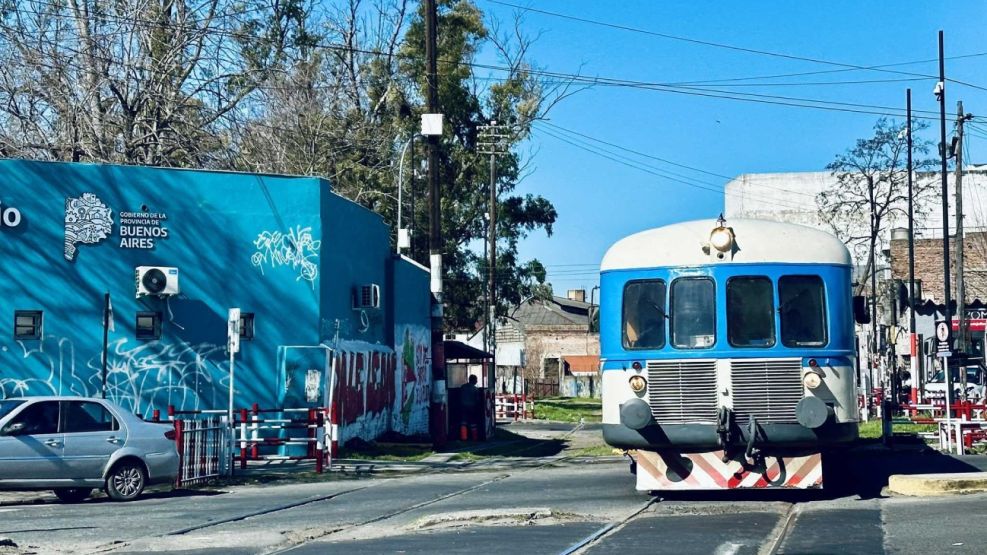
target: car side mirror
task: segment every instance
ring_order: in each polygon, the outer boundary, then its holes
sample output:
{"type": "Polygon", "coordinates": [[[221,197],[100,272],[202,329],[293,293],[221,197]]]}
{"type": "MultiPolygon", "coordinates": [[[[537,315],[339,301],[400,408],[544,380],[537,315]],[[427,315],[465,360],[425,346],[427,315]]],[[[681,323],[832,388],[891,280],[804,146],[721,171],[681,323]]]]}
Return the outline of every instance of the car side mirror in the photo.
{"type": "Polygon", "coordinates": [[[862,296],[853,296],[853,313],[855,322],[859,324],[866,324],[870,323],[870,315],[867,309],[866,297],[862,296]]]}
{"type": "Polygon", "coordinates": [[[1,435],[12,436],[19,435],[25,428],[25,424],[22,422],[15,422],[5,427],[1,435]]]}

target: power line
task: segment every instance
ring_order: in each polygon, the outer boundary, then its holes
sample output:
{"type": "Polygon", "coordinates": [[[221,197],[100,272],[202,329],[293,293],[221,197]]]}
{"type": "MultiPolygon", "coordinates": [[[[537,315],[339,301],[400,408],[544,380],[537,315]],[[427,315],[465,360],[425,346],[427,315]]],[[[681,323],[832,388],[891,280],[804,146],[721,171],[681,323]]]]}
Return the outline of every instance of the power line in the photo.
{"type": "MultiPolygon", "coordinates": [[[[846,68],[842,69],[818,70],[814,71],[790,73],[767,75],[727,78],[711,80],[690,81],[671,83],[675,85],[691,85],[716,84],[764,79],[771,79],[820,75],[850,72],[860,70],[853,68],[846,68]]],[[[927,63],[938,62],[938,58],[918,60],[866,66],[864,69],[877,69],[927,63]]],[[[946,60],[955,60],[976,57],[987,56],[987,52],[974,53],[947,57],[946,60]]]]}
{"type": "MultiPolygon", "coordinates": [[[[509,3],[501,0],[487,0],[488,2],[513,8],[520,10],[625,31],[658,37],[666,39],[753,54],[834,66],[854,70],[863,70],[925,78],[939,79],[933,75],[892,70],[879,66],[864,66],[804,56],[769,51],[704,40],[652,31],[635,27],[596,20],[509,3]]],[[[948,81],[978,89],[987,91],[987,88],[954,79],[946,79],[948,81]]]]}
{"type": "Polygon", "coordinates": [[[521,10],[584,23],[673,40],[695,44],[761,55],[786,59],[809,62],[859,70],[866,70],[929,78],[937,78],[931,75],[882,69],[821,59],[762,50],[668,34],[619,24],[615,24],[571,15],[528,7],[497,0],[487,0],[488,2],[521,10]]]}
{"type": "MultiPolygon", "coordinates": [[[[691,187],[708,191],[721,195],[725,194],[725,189],[717,185],[692,179],[682,179],[668,175],[662,171],[648,165],[608,151],[600,147],[589,146],[556,134],[540,127],[537,131],[581,149],[626,166],[671,181],[691,187]]],[[[747,195],[751,198],[766,201],[796,209],[803,209],[804,205],[779,201],[778,199],[747,195]]]]}

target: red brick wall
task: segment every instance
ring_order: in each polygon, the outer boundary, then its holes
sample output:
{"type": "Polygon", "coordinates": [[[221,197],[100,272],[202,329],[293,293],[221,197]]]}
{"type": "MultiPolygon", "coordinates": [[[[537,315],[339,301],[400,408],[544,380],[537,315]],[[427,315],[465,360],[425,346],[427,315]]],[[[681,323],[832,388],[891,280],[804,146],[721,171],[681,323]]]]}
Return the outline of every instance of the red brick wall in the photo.
{"type": "MultiPolygon", "coordinates": [[[[938,302],[943,301],[943,266],[942,239],[917,239],[915,243],[915,278],[921,281],[922,295],[926,298],[933,298],[938,302]]],[[[965,283],[967,303],[975,299],[987,300],[987,233],[983,232],[965,234],[964,247],[965,283]]],[[[891,240],[891,265],[893,278],[908,281],[908,240],[891,240]]],[[[950,238],[950,273],[953,277],[951,284],[951,295],[955,300],[956,292],[956,255],[955,240],[950,238]]]]}

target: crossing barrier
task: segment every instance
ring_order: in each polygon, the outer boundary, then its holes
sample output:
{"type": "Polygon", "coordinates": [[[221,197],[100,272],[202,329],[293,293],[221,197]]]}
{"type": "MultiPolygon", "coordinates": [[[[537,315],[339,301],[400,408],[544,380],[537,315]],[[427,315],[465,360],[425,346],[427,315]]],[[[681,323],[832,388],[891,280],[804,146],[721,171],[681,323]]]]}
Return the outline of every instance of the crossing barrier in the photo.
{"type": "MultiPolygon", "coordinates": [[[[176,446],[179,456],[179,474],[176,480],[176,487],[185,487],[201,483],[230,473],[235,462],[239,461],[239,469],[245,469],[249,460],[314,460],[316,473],[324,473],[326,463],[330,465],[339,452],[339,425],[340,411],[337,403],[333,402],[329,408],[280,408],[262,409],[255,402],[250,409],[235,410],[232,425],[227,420],[227,411],[223,409],[179,410],[172,406],[167,407],[165,422],[172,422],[176,433],[176,446]],[[298,455],[263,453],[265,447],[304,446],[304,454],[298,455]]],[[[160,410],[156,409],[152,412],[151,422],[162,422],[160,410]]]]}
{"type": "Polygon", "coordinates": [[[248,460],[274,459],[295,460],[315,459],[316,473],[322,473],[330,452],[327,448],[325,420],[326,410],[322,408],[310,408],[262,409],[255,403],[251,409],[240,409],[238,422],[236,426],[237,434],[235,441],[239,448],[240,469],[245,469],[248,460]],[[260,451],[262,446],[305,446],[305,455],[262,455],[260,451]],[[300,417],[285,417],[299,414],[304,415],[300,417]],[[266,414],[273,414],[273,417],[261,417],[266,414]],[[305,434],[291,434],[300,430],[305,434]]]}
{"type": "Polygon", "coordinates": [[[528,419],[533,417],[533,402],[528,400],[527,394],[497,394],[495,401],[495,409],[496,418],[502,420],[507,420],[512,419],[516,421],[522,419],[528,419]]]}

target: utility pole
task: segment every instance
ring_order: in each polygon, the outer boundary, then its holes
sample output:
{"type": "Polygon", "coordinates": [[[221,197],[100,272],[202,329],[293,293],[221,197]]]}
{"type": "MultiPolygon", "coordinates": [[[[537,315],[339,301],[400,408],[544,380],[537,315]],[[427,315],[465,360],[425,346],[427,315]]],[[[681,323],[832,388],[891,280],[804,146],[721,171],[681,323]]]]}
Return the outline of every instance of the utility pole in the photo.
{"type": "Polygon", "coordinates": [[[428,163],[430,230],[429,240],[431,288],[433,298],[431,320],[433,396],[430,410],[433,442],[438,449],[445,445],[447,438],[447,398],[443,327],[443,306],[441,205],[438,170],[438,142],[442,132],[442,116],[439,112],[437,73],[437,13],[436,0],[425,0],[424,9],[426,49],[427,114],[423,115],[422,134],[427,137],[428,153],[428,163]]]}
{"type": "Polygon", "coordinates": [[[492,355],[490,362],[492,374],[488,374],[487,383],[495,383],[496,361],[496,242],[497,203],[498,195],[496,183],[496,156],[508,153],[509,126],[498,125],[496,121],[491,121],[489,125],[479,125],[479,131],[478,152],[489,155],[489,192],[488,225],[488,287],[486,307],[486,324],[485,328],[490,330],[486,335],[489,342],[487,347],[492,355]]]}
{"type": "MultiPolygon", "coordinates": [[[[939,68],[939,80],[935,89],[937,99],[940,105],[940,134],[942,214],[943,237],[944,301],[943,316],[947,333],[947,344],[951,338],[952,318],[951,312],[950,269],[949,238],[948,174],[946,152],[945,80],[944,59],[944,47],[943,30],[938,32],[939,68]]],[[[942,356],[942,363],[946,387],[946,404],[947,426],[952,418],[952,408],[953,398],[951,373],[949,369],[949,356],[942,356]]]]}
{"type": "MultiPolygon", "coordinates": [[[[957,353],[967,353],[969,349],[968,334],[968,325],[965,315],[964,243],[962,191],[964,124],[968,116],[964,114],[962,101],[957,101],[957,134],[954,142],[955,168],[954,172],[956,216],[956,268],[957,314],[959,321],[956,348],[957,353]]],[[[966,385],[966,372],[961,369],[960,374],[962,384],[961,393],[963,400],[967,400],[966,385]]]]}
{"type": "Polygon", "coordinates": [[[906,90],[906,103],[907,121],[906,125],[907,139],[908,222],[909,228],[908,254],[909,266],[909,329],[910,363],[912,380],[911,403],[915,405],[918,401],[918,393],[921,389],[923,382],[918,362],[920,349],[916,334],[915,289],[914,225],[913,196],[913,148],[912,125],[911,89],[906,90]]]}

